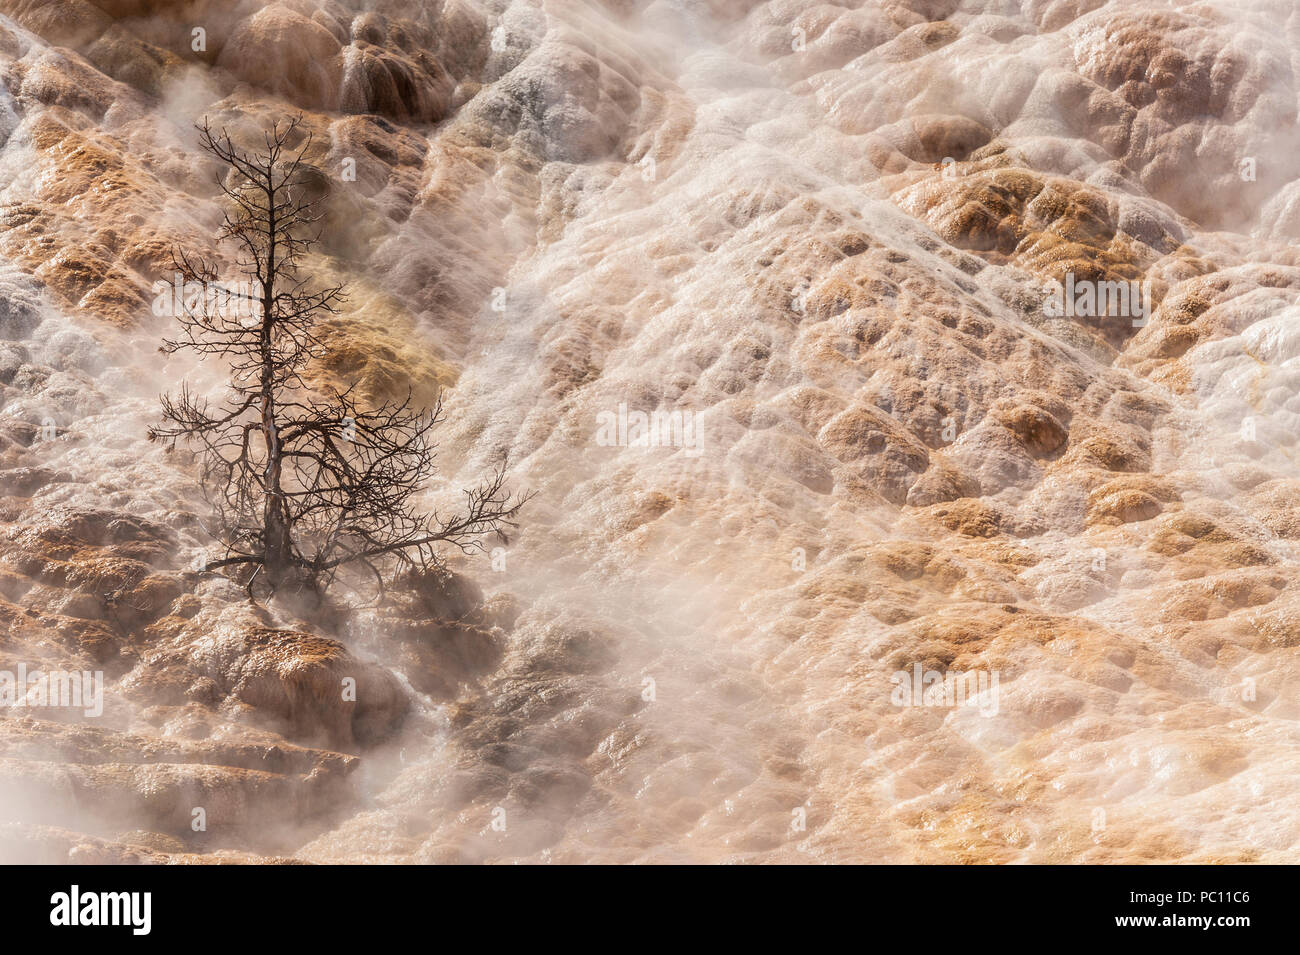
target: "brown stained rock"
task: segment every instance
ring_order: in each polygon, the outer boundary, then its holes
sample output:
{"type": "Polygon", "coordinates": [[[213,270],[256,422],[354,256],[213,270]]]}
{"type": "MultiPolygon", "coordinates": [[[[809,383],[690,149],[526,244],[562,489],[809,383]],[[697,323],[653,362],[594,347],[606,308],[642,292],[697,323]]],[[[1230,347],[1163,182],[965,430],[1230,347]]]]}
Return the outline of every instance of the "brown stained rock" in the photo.
{"type": "Polygon", "coordinates": [[[336,109],[339,104],[339,94],[343,71],[340,43],[326,28],[284,5],[273,2],[241,22],[223,47],[216,64],[229,70],[241,79],[272,93],[278,93],[308,108],[336,109]]]}
{"type": "Polygon", "coordinates": [[[264,844],[273,830],[286,834],[315,824],[316,818],[356,798],[349,777],[358,764],[355,757],[280,743],[261,744],[213,739],[199,741],[130,734],[96,726],[61,724],[25,717],[0,720],[0,778],[4,779],[7,812],[29,833],[43,824],[59,825],[71,819],[80,827],[140,827],[145,831],[120,837],[125,843],[183,853],[254,841],[264,844]],[[193,829],[196,807],[204,810],[207,831],[193,829]]]}
{"type": "Polygon", "coordinates": [[[871,556],[892,574],[906,581],[916,581],[943,591],[948,591],[966,576],[966,571],[956,562],[944,555],[937,547],[921,542],[907,541],[886,542],[874,548],[871,556]]]}
{"type": "Polygon", "coordinates": [[[305,375],[311,385],[327,393],[332,388],[345,389],[350,385],[356,386],[358,395],[374,401],[404,400],[410,392],[413,401],[422,407],[432,407],[442,389],[456,383],[456,370],[420,340],[411,314],[391,298],[358,282],[351,291],[347,308],[341,317],[324,320],[317,329],[322,343],[321,355],[305,375]],[[358,314],[364,314],[375,320],[373,324],[357,322],[358,314]]]}
{"type": "Polygon", "coordinates": [[[321,744],[350,751],[391,734],[405,715],[409,701],[397,680],[384,668],[358,660],[337,641],[302,632],[261,628],[219,626],[209,633],[201,624],[187,623],[167,647],[153,653],[123,680],[124,691],[143,704],[183,705],[188,699],[215,704],[223,714],[275,730],[290,739],[321,744]]]}
{"type": "MultiPolygon", "coordinates": [[[[1134,108],[1129,135],[1115,145],[1134,169],[1142,169],[1142,185],[1181,213],[1212,228],[1232,222],[1238,211],[1215,196],[1233,178],[1238,157],[1223,129],[1251,110],[1269,116],[1267,97],[1272,53],[1253,57],[1243,48],[1213,40],[1205,30],[1205,21],[1162,10],[1115,11],[1103,36],[1078,37],[1074,46],[1081,76],[1118,93],[1134,108]],[[1179,148],[1179,142],[1196,143],[1191,150],[1179,148]]],[[[1271,175],[1261,173],[1261,180],[1244,186],[1262,194],[1271,175]]],[[[1226,187],[1242,189],[1240,180],[1226,187]]]]}
{"type": "Polygon", "coordinates": [[[32,493],[51,484],[71,482],[72,476],[68,473],[41,467],[24,467],[0,472],[0,494],[22,497],[31,497],[32,493]]]}
{"type": "Polygon", "coordinates": [[[960,468],[946,463],[936,455],[931,455],[930,467],[914,482],[908,490],[906,502],[910,506],[921,507],[973,496],[979,494],[979,484],[960,468]]]}
{"type": "Polygon", "coordinates": [[[309,775],[318,771],[343,778],[359,765],[359,757],[322,750],[309,749],[282,742],[271,745],[231,740],[210,739],[199,741],[124,733],[92,725],[69,725],[29,717],[0,720],[0,755],[17,760],[47,760],[84,764],[109,763],[124,764],[163,763],[180,765],[207,763],[271,773],[309,775]]]}
{"type": "Polygon", "coordinates": [[[1142,437],[1131,430],[1113,426],[1098,426],[1088,427],[1085,434],[1075,433],[1062,461],[1070,466],[1099,467],[1112,472],[1144,472],[1149,470],[1151,465],[1150,453],[1142,437]]]}
{"type": "Polygon", "coordinates": [[[998,416],[1000,421],[1015,434],[1034,457],[1040,458],[1052,456],[1065,447],[1070,432],[1052,414],[1040,408],[1022,405],[1002,411],[998,416]]]}
{"type": "Polygon", "coordinates": [[[0,857],[12,864],[37,865],[72,865],[251,864],[301,864],[300,860],[288,857],[266,856],[247,850],[218,849],[210,851],[186,851],[184,843],[172,836],[140,829],[119,833],[115,839],[102,839],[60,827],[18,823],[0,823],[0,857]]]}
{"type": "MultiPolygon", "coordinates": [[[[928,222],[947,242],[994,262],[1013,262],[1052,282],[1063,283],[1068,272],[1078,282],[1138,282],[1158,253],[1121,229],[1118,208],[1104,192],[1067,179],[1043,177],[1028,169],[996,166],[965,171],[959,177],[944,177],[942,170],[918,182],[905,184],[894,196],[901,209],[928,222]]],[[[1131,314],[1112,316],[1084,316],[1072,319],[1116,346],[1135,335],[1131,314]]],[[[1146,237],[1162,251],[1174,242],[1163,229],[1146,237]]],[[[1153,287],[1152,300],[1159,297],[1153,287]]]]}
{"type": "MultiPolygon", "coordinates": [[[[116,23],[83,49],[87,59],[106,75],[126,84],[143,93],[155,96],[165,94],[168,81],[174,80],[186,61],[172,49],[157,44],[164,38],[153,35],[154,42],[147,42],[135,36],[122,24],[116,23]]],[[[184,33],[178,29],[169,39],[179,39],[183,42],[184,33]]]]}
{"type": "Polygon", "coordinates": [[[89,0],[54,0],[48,3],[37,0],[18,0],[5,5],[5,12],[26,28],[49,38],[51,42],[62,46],[75,47],[91,41],[111,27],[112,16],[89,0]]]}
{"type": "MultiPolygon", "coordinates": [[[[894,137],[899,151],[908,158],[916,162],[930,164],[941,163],[945,160],[963,161],[973,152],[989,143],[993,133],[981,124],[965,117],[944,115],[917,116],[909,121],[911,129],[906,129],[907,123],[894,137]]],[[[887,135],[890,131],[881,130],[887,135]]]]}
{"type": "Polygon", "coordinates": [[[1009,529],[1013,521],[1004,509],[976,498],[964,498],[958,500],[937,504],[927,509],[928,513],[942,526],[968,537],[996,538],[1009,529]]]}
{"type": "Polygon", "coordinates": [[[1205,569],[1217,567],[1245,567],[1274,564],[1278,559],[1259,543],[1247,540],[1203,514],[1185,510],[1162,518],[1146,545],[1151,552],[1167,557],[1182,556],[1190,563],[1205,569]]]}
{"type": "Polygon", "coordinates": [[[1277,598],[1286,585],[1286,580],[1264,570],[1239,571],[1181,584],[1170,590],[1159,605],[1158,613],[1161,620],[1167,622],[1219,620],[1239,609],[1263,607],[1277,598]]]}
{"type": "Polygon", "coordinates": [[[437,122],[446,116],[455,84],[453,78],[432,57],[422,54],[414,58],[385,50],[363,42],[344,50],[340,109],[348,113],[375,113],[400,122],[437,122]]]}
{"type": "Polygon", "coordinates": [[[261,825],[282,826],[322,810],[326,805],[312,803],[313,793],[298,779],[257,771],[205,765],[34,762],[0,758],[0,774],[21,816],[29,823],[52,824],[75,817],[98,824],[143,825],[179,835],[189,830],[195,808],[205,808],[214,824],[245,829],[261,825]]]}
{"type": "Polygon", "coordinates": [[[887,500],[901,504],[907,500],[908,490],[929,464],[928,450],[895,421],[877,409],[860,406],[845,411],[833,418],[818,434],[818,441],[827,452],[851,467],[875,490],[887,500]]]}
{"type": "MultiPolygon", "coordinates": [[[[233,825],[357,807],[311,789],[350,758],[296,746],[291,739],[350,749],[395,737],[401,701],[394,682],[311,624],[246,609],[219,579],[174,573],[197,547],[184,460],[135,462],[131,435],[91,419],[57,446],[35,440],[46,402],[89,419],[126,401],[68,373],[74,356],[48,354],[76,320],[139,329],[174,238],[210,252],[211,178],[175,121],[195,101],[239,132],[307,107],[313,192],[327,196],[326,242],[307,267],[312,280],[352,282],[350,309],[329,324],[310,382],[382,398],[458,385],[440,460],[470,469],[503,450],[546,490],[513,543],[541,592],[518,601],[408,580],[390,605],[354,622],[357,643],[453,714],[447,740],[372,774],[381,811],[341,811],[317,843],[281,847],[265,831],[248,846],[353,861],[626,861],[1287,861],[1287,817],[1270,817],[1261,846],[1242,846],[1233,793],[1258,792],[1257,815],[1286,804],[1297,636],[1287,541],[1300,538],[1289,436],[1284,334],[1254,326],[1292,304],[1300,285],[1287,157],[1296,154],[1289,62],[1251,12],[1133,0],[1035,0],[976,19],[958,0],[911,0],[846,7],[712,1],[699,32],[682,51],[657,7],[511,4],[491,15],[459,2],[406,21],[398,4],[206,5],[209,51],[189,51],[190,3],[0,1],[0,8],[52,44],[0,28],[0,65],[32,174],[0,212],[0,256],[44,277],[53,323],[29,342],[46,310],[0,297],[0,347],[0,667],[39,660],[105,668],[119,725],[0,732],[6,782],[27,795],[26,817],[76,826],[100,803],[113,821],[91,836],[29,822],[0,830],[0,850],[61,862],[245,861],[259,857],[195,842],[174,803],[200,795],[233,825]],[[701,459],[585,453],[593,408],[625,398],[697,408],[718,425],[701,459]],[[888,704],[888,668],[916,663],[1002,673],[1002,714],[898,711],[888,704]],[[1146,327],[1048,317],[1042,289],[1068,272],[1086,280],[1150,279],[1158,307],[1146,327]],[[1223,397],[1230,381],[1259,418],[1261,439],[1243,450],[1215,429],[1241,412],[1223,397]],[[511,839],[475,832],[498,804],[511,806],[511,839]],[[807,804],[809,832],[789,836],[789,807],[807,804]],[[343,674],[360,671],[358,704],[341,701],[343,674]],[[1244,152],[1259,152],[1258,182],[1237,176],[1244,152]],[[1111,825],[1090,833],[1087,811],[1104,802],[1111,825]],[[660,706],[638,696],[647,674],[660,678],[660,706]],[[510,291],[506,315],[487,309],[496,287],[510,291]],[[601,620],[541,614],[546,602],[601,620]],[[1246,674],[1260,679],[1253,701],[1236,688],[1246,674]]],[[[152,365],[130,353],[110,361],[133,398],[156,391],[152,365]]]]}
{"type": "Polygon", "coordinates": [[[1157,516],[1161,511],[1161,505],[1154,497],[1140,490],[1128,489],[1100,495],[1096,492],[1090,497],[1088,519],[1089,524],[1104,523],[1120,524],[1145,521],[1157,516]]]}
{"type": "MultiPolygon", "coordinates": [[[[32,589],[18,586],[20,606],[0,599],[0,619],[7,622],[12,642],[9,647],[11,663],[27,659],[36,659],[43,655],[30,652],[33,647],[51,644],[60,646],[73,655],[101,666],[113,664],[117,660],[124,642],[123,636],[115,627],[104,621],[34,609],[32,589]]],[[[74,606],[69,609],[85,611],[89,608],[74,606]]]]}
{"type": "Polygon", "coordinates": [[[1290,540],[1300,539],[1300,481],[1284,480],[1267,481],[1250,494],[1251,511],[1259,521],[1280,537],[1290,540]]]}

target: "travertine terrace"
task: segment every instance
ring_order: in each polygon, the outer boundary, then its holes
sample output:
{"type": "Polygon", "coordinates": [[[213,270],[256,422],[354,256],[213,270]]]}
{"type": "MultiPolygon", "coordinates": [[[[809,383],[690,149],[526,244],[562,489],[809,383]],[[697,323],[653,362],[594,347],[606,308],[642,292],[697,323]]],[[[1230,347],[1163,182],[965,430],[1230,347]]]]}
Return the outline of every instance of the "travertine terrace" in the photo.
{"type": "Polygon", "coordinates": [[[1291,0],[847,0],[444,0],[0,0],[0,666],[104,671],[104,714],[11,705],[0,714],[0,858],[39,861],[580,862],[1300,862],[1300,479],[1296,459],[1300,426],[1300,11],[1291,0]],[[508,547],[451,565],[457,575],[323,625],[248,602],[241,588],[194,568],[210,547],[191,462],[145,442],[159,394],[183,377],[215,391],[222,371],[157,354],[168,323],[151,308],[174,242],[217,256],[218,192],[192,126],[205,117],[245,137],[298,112],[313,135],[309,158],[329,207],[313,276],[351,287],[311,376],[316,387],[359,381],[368,395],[446,393],[432,506],[508,454],[512,484],[537,492],[508,547]],[[997,709],[897,705],[891,674],[921,670],[997,674],[997,709]],[[1145,290],[1150,314],[1088,317],[1049,307],[1065,277],[1145,290]],[[600,420],[621,411],[690,414],[693,447],[597,440],[600,420]],[[357,702],[338,700],[342,678],[357,680],[357,702]]]}

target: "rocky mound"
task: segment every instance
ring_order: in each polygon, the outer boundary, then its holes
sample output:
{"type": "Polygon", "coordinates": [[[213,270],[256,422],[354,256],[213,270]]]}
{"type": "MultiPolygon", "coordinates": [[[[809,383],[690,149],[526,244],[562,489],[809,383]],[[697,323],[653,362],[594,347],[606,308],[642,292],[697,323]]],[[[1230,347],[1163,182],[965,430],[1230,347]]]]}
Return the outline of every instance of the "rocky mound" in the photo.
{"type": "Polygon", "coordinates": [[[22,857],[134,862],[300,858],[313,861],[1296,861],[1300,821],[1290,806],[1298,762],[1296,496],[1300,152],[1296,147],[1297,10],[1283,0],[1168,5],[1150,0],[901,0],[840,6],[799,2],[425,3],[0,1],[0,613],[6,622],[1,664],[103,669],[109,685],[103,718],[10,709],[2,721],[3,769],[18,802],[0,845],[22,857]],[[392,605],[320,624],[246,606],[241,591],[192,570],[205,542],[189,464],[142,443],[156,394],[182,376],[215,390],[220,371],[162,363],[152,351],[167,322],[150,308],[173,241],[210,254],[220,209],[190,124],[203,115],[243,137],[300,110],[328,214],[314,276],[353,285],[311,381],[360,381],[369,396],[450,388],[432,507],[508,453],[514,480],[539,492],[518,538],[458,569],[477,583],[406,588],[392,605]],[[898,673],[997,675],[996,707],[899,704],[898,673]],[[189,828],[197,802],[209,803],[208,834],[189,828]]]}

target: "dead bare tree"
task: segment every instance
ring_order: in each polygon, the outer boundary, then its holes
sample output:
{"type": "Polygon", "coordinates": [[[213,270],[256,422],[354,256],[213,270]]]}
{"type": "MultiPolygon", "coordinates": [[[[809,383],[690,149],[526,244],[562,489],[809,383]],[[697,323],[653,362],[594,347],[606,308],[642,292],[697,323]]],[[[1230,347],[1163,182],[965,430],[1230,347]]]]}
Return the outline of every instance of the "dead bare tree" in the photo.
{"type": "Polygon", "coordinates": [[[383,596],[385,570],[441,568],[439,548],[445,545],[467,552],[482,548],[484,534],[504,536],[526,499],[505,489],[504,464],[466,495],[464,511],[447,516],[420,512],[414,499],[433,470],[434,450],[428,435],[442,419],[441,401],[426,411],[412,407],[411,398],[368,405],[355,398],[355,386],[322,398],[308,387],[301,376],[311,356],[323,347],[315,328],[320,317],[337,314],[345,296],[342,285],[315,290],[299,274],[303,258],[318,240],[319,196],[313,198],[303,162],[311,136],[302,137],[300,116],[265,133],[265,149],[250,153],[238,147],[224,129],[216,134],[206,120],[199,130],[201,146],[230,168],[217,182],[230,204],[217,239],[234,244],[240,283],[219,283],[215,265],[177,248],[171,258],[186,290],[178,318],[183,335],[163,341],[163,353],[188,350],[229,364],[229,395],[214,406],[183,385],[180,395],[161,397],[163,422],[149,430],[149,438],[173,450],[178,441],[197,446],[203,488],[217,519],[212,531],[226,551],[206,568],[241,567],[251,596],[258,573],[274,593],[288,587],[318,592],[333,584],[341,571],[353,568],[373,576],[383,596]],[[290,143],[304,139],[296,153],[290,143]]]}

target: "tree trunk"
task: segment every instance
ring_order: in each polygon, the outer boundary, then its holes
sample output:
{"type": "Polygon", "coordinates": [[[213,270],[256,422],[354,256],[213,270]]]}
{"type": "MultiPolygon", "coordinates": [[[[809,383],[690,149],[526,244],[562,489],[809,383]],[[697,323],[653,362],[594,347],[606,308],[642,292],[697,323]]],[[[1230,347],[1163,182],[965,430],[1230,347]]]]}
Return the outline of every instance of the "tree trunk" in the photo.
{"type": "Polygon", "coordinates": [[[287,503],[281,487],[283,457],[281,440],[276,419],[275,392],[275,356],[272,337],[274,318],[274,289],[276,273],[275,210],[275,192],[268,172],[269,241],[262,292],[261,365],[261,416],[266,448],[265,497],[263,520],[264,542],[263,566],[269,587],[274,591],[284,582],[292,566],[292,539],[287,503]]]}
{"type": "Polygon", "coordinates": [[[270,587],[274,590],[284,581],[292,563],[292,548],[289,521],[286,504],[281,488],[282,455],[279,435],[275,425],[273,402],[268,399],[263,401],[263,425],[267,448],[266,491],[263,520],[264,534],[264,567],[270,587]]]}

